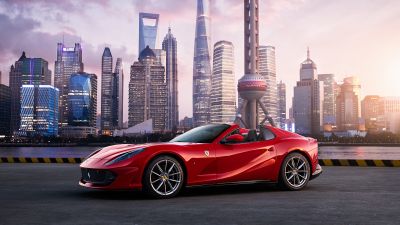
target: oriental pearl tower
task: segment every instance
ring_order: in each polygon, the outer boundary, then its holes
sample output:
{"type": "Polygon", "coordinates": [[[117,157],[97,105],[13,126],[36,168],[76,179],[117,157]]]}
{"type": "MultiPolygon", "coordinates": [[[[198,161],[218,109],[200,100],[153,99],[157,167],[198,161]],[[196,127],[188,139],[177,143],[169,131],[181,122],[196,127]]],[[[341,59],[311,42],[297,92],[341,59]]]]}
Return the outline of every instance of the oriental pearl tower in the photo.
{"type": "Polygon", "coordinates": [[[264,124],[267,119],[272,126],[275,126],[272,118],[270,117],[266,108],[260,100],[264,95],[268,87],[265,80],[259,74],[259,20],[259,0],[244,0],[244,35],[245,63],[244,61],[245,75],[238,81],[238,90],[239,94],[244,101],[240,108],[239,107],[235,123],[243,124],[247,129],[256,129],[259,123],[257,114],[259,105],[265,114],[265,119],[260,124],[264,124]]]}

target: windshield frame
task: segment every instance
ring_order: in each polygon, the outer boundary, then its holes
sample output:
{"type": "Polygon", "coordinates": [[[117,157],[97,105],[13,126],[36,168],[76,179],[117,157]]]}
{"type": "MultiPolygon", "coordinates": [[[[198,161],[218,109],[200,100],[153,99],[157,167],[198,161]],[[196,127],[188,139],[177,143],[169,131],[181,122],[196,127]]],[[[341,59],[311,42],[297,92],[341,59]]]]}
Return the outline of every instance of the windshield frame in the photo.
{"type": "Polygon", "coordinates": [[[191,143],[199,143],[208,144],[212,143],[217,139],[230,128],[231,128],[231,125],[227,124],[207,124],[209,125],[200,126],[192,129],[176,137],[169,141],[169,142],[174,143],[186,143],[184,142],[191,143]],[[196,138],[190,136],[194,135],[199,135],[198,131],[199,132],[200,132],[204,129],[210,129],[210,127],[221,127],[221,130],[216,134],[212,137],[210,137],[207,139],[201,141],[199,140],[195,140],[196,138]],[[179,140],[182,139],[184,140],[179,140]]]}

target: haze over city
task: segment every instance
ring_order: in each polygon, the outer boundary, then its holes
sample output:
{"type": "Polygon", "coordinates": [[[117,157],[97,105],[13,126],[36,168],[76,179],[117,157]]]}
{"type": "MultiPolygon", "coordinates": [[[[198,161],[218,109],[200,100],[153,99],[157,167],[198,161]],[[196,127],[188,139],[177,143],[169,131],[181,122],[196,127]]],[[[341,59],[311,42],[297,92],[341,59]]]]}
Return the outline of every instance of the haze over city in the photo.
{"type": "Polygon", "coordinates": [[[16,224],[163,224],[274,224],[355,224],[399,224],[400,181],[398,177],[400,165],[400,36],[400,0],[388,0],[113,0],[0,0],[0,196],[3,207],[0,211],[1,225],[16,224]]]}
{"type": "MultiPolygon", "coordinates": [[[[152,1],[83,1],[41,1],[5,0],[0,3],[0,27],[2,27],[0,49],[0,69],[3,75],[2,83],[8,83],[9,68],[21,55],[22,51],[26,51],[28,57],[41,57],[48,60],[50,69],[54,72],[57,42],[63,42],[71,47],[76,42],[82,42],[85,71],[98,74],[100,83],[101,56],[105,46],[109,46],[114,57],[123,57],[125,74],[130,72],[129,66],[137,59],[138,45],[138,12],[159,13],[160,17],[157,46],[159,47],[170,25],[178,43],[179,87],[180,118],[192,115],[192,92],[184,87],[192,86],[193,54],[196,12],[196,1],[184,0],[152,1]]],[[[260,44],[276,46],[277,68],[277,80],[283,80],[287,85],[287,102],[291,102],[293,87],[299,75],[299,64],[305,60],[307,46],[311,47],[311,57],[317,65],[319,73],[333,73],[339,82],[346,76],[356,75],[360,78],[363,96],[367,94],[376,94],[386,96],[397,96],[400,71],[400,2],[393,0],[379,1],[334,1],[336,2],[297,0],[269,1],[262,0],[261,5],[260,44]]],[[[235,73],[237,79],[243,75],[243,22],[242,1],[217,0],[212,2],[212,43],[222,40],[232,41],[235,48],[235,73]]],[[[129,76],[124,76],[128,83],[129,76]]]]}

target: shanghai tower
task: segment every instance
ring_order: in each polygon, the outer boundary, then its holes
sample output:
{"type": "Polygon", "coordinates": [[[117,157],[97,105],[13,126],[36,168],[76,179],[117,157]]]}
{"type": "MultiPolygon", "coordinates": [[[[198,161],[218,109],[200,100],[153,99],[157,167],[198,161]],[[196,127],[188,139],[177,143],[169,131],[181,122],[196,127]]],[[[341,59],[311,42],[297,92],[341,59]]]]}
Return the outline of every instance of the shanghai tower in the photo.
{"type": "Polygon", "coordinates": [[[194,52],[193,75],[193,118],[194,126],[199,126],[204,125],[210,122],[210,103],[211,81],[211,56],[210,49],[211,51],[210,22],[210,0],[197,0],[197,11],[196,28],[194,52]]]}

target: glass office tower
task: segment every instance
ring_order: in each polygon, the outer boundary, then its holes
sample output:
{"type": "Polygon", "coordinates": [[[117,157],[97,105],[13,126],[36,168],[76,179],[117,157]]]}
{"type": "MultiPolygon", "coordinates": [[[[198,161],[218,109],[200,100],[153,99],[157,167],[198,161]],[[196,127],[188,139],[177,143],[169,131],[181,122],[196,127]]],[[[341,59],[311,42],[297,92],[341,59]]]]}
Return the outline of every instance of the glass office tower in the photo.
{"type": "Polygon", "coordinates": [[[48,62],[41,58],[27,58],[24,51],[21,56],[15,64],[11,66],[10,73],[11,104],[11,132],[17,132],[20,127],[20,113],[21,109],[20,107],[21,89],[22,85],[51,85],[51,72],[48,68],[48,62]]]}
{"type": "Polygon", "coordinates": [[[141,53],[139,57],[139,61],[135,62],[131,67],[130,81],[129,86],[129,127],[135,126],[152,118],[153,130],[156,132],[164,132],[166,124],[167,102],[167,85],[165,79],[165,71],[164,67],[159,60],[157,60],[156,54],[147,46],[141,53]]]}
{"type": "Polygon", "coordinates": [[[210,122],[210,105],[211,83],[211,52],[210,8],[210,0],[197,0],[197,18],[196,23],[195,46],[194,51],[193,74],[193,118],[194,126],[200,126],[210,122]]]}
{"type": "Polygon", "coordinates": [[[113,83],[113,58],[110,50],[107,46],[104,50],[102,57],[102,69],[101,92],[101,128],[102,134],[107,135],[111,135],[111,131],[114,129],[114,125],[113,120],[114,122],[113,101],[113,97],[114,93],[113,88],[114,88],[113,83]]]}
{"type": "Polygon", "coordinates": [[[152,49],[156,49],[156,45],[158,28],[159,18],[159,14],[145,13],[140,12],[142,13],[139,13],[139,54],[148,46],[152,49]]]}
{"type": "Polygon", "coordinates": [[[60,127],[68,125],[68,101],[69,83],[71,75],[79,72],[83,72],[84,68],[82,61],[82,49],[80,43],[76,43],[74,47],[67,47],[62,43],[58,43],[57,48],[57,59],[55,62],[55,78],[54,83],[56,88],[58,88],[60,92],[59,105],[59,123],[60,127]]]}
{"type": "Polygon", "coordinates": [[[11,88],[3,84],[0,84],[0,136],[10,136],[11,132],[10,130],[11,106],[11,88]]]}
{"type": "Polygon", "coordinates": [[[23,85],[21,88],[21,112],[20,110],[21,122],[20,127],[18,132],[18,136],[30,137],[43,136],[58,136],[58,112],[59,90],[49,85],[23,85]]]}
{"type": "Polygon", "coordinates": [[[323,91],[323,82],[318,80],[317,75],[317,67],[313,60],[311,60],[310,53],[308,49],[307,54],[307,59],[301,63],[300,74],[300,79],[294,88],[293,107],[293,116],[295,120],[296,126],[296,133],[307,135],[319,135],[322,129],[323,107],[324,94],[323,91]]]}
{"type": "Polygon", "coordinates": [[[213,69],[211,91],[211,114],[210,118],[212,123],[230,123],[235,120],[236,112],[236,89],[235,84],[234,61],[234,47],[232,43],[227,41],[218,41],[214,46],[213,65],[213,69]]]}
{"type": "MultiPolygon", "coordinates": [[[[267,84],[267,89],[264,96],[261,99],[265,107],[267,107],[270,115],[275,123],[279,123],[278,118],[278,103],[279,105],[278,98],[276,76],[276,69],[275,46],[259,46],[259,73],[265,80],[267,84]]],[[[264,119],[265,115],[260,106],[258,111],[259,121],[261,121],[264,119]]]]}
{"type": "Polygon", "coordinates": [[[124,127],[124,78],[123,65],[122,58],[117,58],[114,74],[113,73],[114,79],[113,77],[114,82],[113,85],[114,89],[113,105],[114,103],[113,110],[115,107],[115,102],[117,99],[118,105],[118,111],[117,109],[118,115],[118,119],[117,117],[118,124],[118,128],[121,129],[124,127]],[[118,92],[119,93],[115,94],[116,90],[117,87],[118,92]],[[115,86],[118,85],[118,87],[115,86]]]}
{"type": "Polygon", "coordinates": [[[335,81],[334,74],[319,74],[318,76],[318,80],[323,82],[323,87],[324,96],[323,105],[323,125],[328,124],[336,124],[336,102],[335,87],[336,83],[335,81]]]}
{"type": "Polygon", "coordinates": [[[68,95],[68,99],[69,113],[68,122],[69,126],[75,126],[96,127],[97,98],[97,78],[95,74],[77,73],[72,75],[69,82],[70,86],[68,95]]]}
{"type": "Polygon", "coordinates": [[[177,42],[171,31],[171,28],[168,28],[168,33],[165,37],[162,44],[162,48],[166,54],[166,60],[165,71],[167,87],[167,93],[168,97],[167,106],[168,109],[167,114],[167,123],[166,130],[172,130],[176,129],[179,125],[179,118],[178,95],[178,70],[177,47],[177,42]]]}

